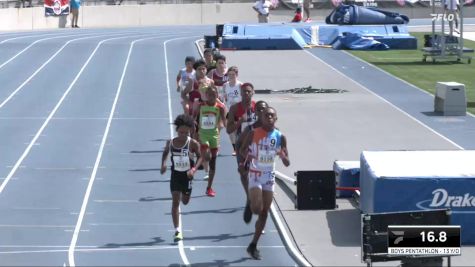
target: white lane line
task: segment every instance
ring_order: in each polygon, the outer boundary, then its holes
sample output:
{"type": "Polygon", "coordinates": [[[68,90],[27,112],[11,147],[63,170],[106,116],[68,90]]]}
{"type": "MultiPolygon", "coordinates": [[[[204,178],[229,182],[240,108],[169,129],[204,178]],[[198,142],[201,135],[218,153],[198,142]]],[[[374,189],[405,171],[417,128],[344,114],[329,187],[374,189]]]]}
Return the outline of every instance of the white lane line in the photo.
{"type": "MultiPolygon", "coordinates": [[[[17,57],[22,54],[37,43],[42,42],[48,40],[62,38],[74,36],[77,36],[77,34],[75,35],[68,35],[58,36],[41,39],[35,41],[29,45],[12,57],[0,65],[0,69],[2,68],[17,57]]],[[[82,36],[87,35],[93,35],[91,34],[85,34],[82,36]]]]}
{"type": "MultiPolygon", "coordinates": [[[[170,84],[169,77],[169,69],[168,65],[167,48],[167,44],[168,42],[187,38],[191,37],[181,37],[179,38],[175,38],[167,40],[163,43],[164,47],[165,70],[166,76],[167,93],[168,97],[168,102],[169,120],[170,138],[173,138],[174,134],[173,129],[173,118],[171,104],[170,84]]],[[[186,255],[184,248],[183,240],[180,240],[178,243],[179,252],[183,262],[186,266],[187,266],[191,265],[186,255]]],[[[180,223],[179,228],[181,232],[182,225],[181,210],[179,210],[179,219],[180,223]]],[[[194,38],[193,35],[191,38],[194,38]]]]}
{"type": "Polygon", "coordinates": [[[352,79],[348,76],[339,70],[335,68],[323,60],[308,51],[304,51],[309,54],[319,61],[323,63],[341,75],[348,78],[351,81],[358,85],[365,90],[371,94],[382,100],[384,102],[388,104],[392,107],[405,115],[433,133],[447,141],[451,144],[460,149],[464,150],[464,148],[448,138],[441,134],[422,122],[417,119],[408,113],[398,107],[381,96],[377,94],[357,81],[352,79]]]}
{"type": "Polygon", "coordinates": [[[131,43],[126,60],[113,103],[111,109],[108,120],[102,139],[100,147],[98,153],[88,185],[86,191],[80,211],[69,249],[68,250],[68,262],[70,267],[74,267],[75,265],[74,253],[82,223],[85,213],[92,188],[102,156],[103,151],[106,143],[111,124],[115,111],[122,87],[124,78],[126,73],[132,51],[136,43],[144,40],[163,37],[164,36],[156,36],[152,37],[135,40],[131,43]]]}
{"type": "Polygon", "coordinates": [[[12,169],[7,176],[0,186],[0,195],[8,183],[22,163],[31,150],[31,149],[37,141],[40,136],[43,132],[46,127],[61,105],[66,97],[69,93],[93,57],[99,48],[104,42],[117,39],[125,38],[129,38],[132,36],[127,36],[123,37],[118,37],[110,38],[100,41],[95,48],[77,74],[61,98],[51,112],[43,124],[37,132],[21,156],[15,164],[12,169]]]}
{"type": "Polygon", "coordinates": [[[46,36],[57,35],[58,37],[58,33],[50,33],[52,34],[37,35],[39,34],[34,35],[30,35],[15,37],[4,40],[0,42],[0,44],[1,44],[14,40],[23,39],[33,37],[42,37],[46,36]]]}
{"type": "MultiPolygon", "coordinates": [[[[88,248],[84,245],[83,248],[76,249],[77,252],[103,252],[126,251],[124,252],[131,251],[136,251],[140,250],[144,251],[151,250],[161,250],[176,249],[176,246],[148,246],[144,247],[140,246],[136,247],[129,247],[109,248],[103,247],[105,248],[98,248],[97,246],[92,248],[88,248]]],[[[4,251],[0,252],[0,254],[18,254],[41,253],[56,253],[65,252],[68,250],[62,249],[57,249],[53,250],[33,250],[11,251],[4,251]]],[[[184,247],[191,250],[202,249],[228,249],[233,248],[242,250],[243,248],[247,248],[247,246],[189,246],[184,247]]],[[[259,249],[281,249],[286,248],[283,246],[260,246],[259,249]]],[[[56,247],[62,248],[64,246],[49,246],[53,248],[56,247]]]]}
{"type": "MultiPolygon", "coordinates": [[[[112,119],[115,120],[168,120],[168,118],[162,117],[116,117],[112,119]]],[[[56,120],[105,120],[109,119],[105,117],[94,117],[96,118],[91,117],[87,118],[88,117],[56,117],[51,119],[56,120]]],[[[46,117],[0,117],[0,120],[42,120],[46,119],[46,117]]]]}
{"type": "MultiPolygon", "coordinates": [[[[408,82],[399,77],[395,76],[387,71],[369,62],[367,62],[354,55],[347,51],[342,51],[345,53],[350,56],[359,61],[363,64],[367,64],[380,71],[398,80],[415,89],[419,90],[419,91],[428,95],[432,97],[434,97],[434,94],[431,93],[408,82]]],[[[475,114],[472,114],[468,112],[466,114],[470,116],[475,117],[475,114]]]]}
{"type": "MultiPolygon", "coordinates": [[[[1,108],[12,98],[30,81],[47,65],[67,46],[71,43],[80,40],[94,38],[101,37],[105,37],[102,35],[94,35],[96,36],[91,36],[78,38],[67,41],[63,46],[59,49],[46,61],[28,78],[9,95],[0,105],[0,109],[1,108]]],[[[107,36],[121,35],[125,35],[123,34],[111,34],[107,36]]],[[[60,38],[58,37],[52,37],[55,38],[60,38]]],[[[3,65],[0,68],[1,69],[3,65]]],[[[73,36],[75,35],[70,35],[73,36]]],[[[53,38],[48,38],[51,39],[53,38]]]]}

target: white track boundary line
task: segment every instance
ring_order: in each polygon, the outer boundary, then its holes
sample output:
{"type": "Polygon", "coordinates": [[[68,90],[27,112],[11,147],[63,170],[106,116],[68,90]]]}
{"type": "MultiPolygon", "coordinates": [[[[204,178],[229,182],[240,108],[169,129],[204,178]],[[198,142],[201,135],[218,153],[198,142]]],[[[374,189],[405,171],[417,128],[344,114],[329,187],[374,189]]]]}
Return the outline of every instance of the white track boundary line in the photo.
{"type": "MultiPolygon", "coordinates": [[[[350,53],[346,51],[343,51],[343,52],[364,64],[369,64],[367,65],[371,66],[377,70],[382,72],[404,83],[409,86],[422,92],[430,96],[434,97],[434,95],[433,94],[418,87],[404,80],[403,79],[393,75],[385,70],[381,68],[380,68],[373,64],[369,62],[367,62],[350,53]]],[[[475,114],[472,114],[468,112],[465,113],[470,116],[475,117],[475,114]]]]}
{"type": "MultiPolygon", "coordinates": [[[[75,36],[79,36],[77,34],[75,35],[65,35],[52,37],[41,39],[35,41],[29,45],[12,57],[0,65],[0,69],[1,69],[6,65],[17,57],[24,53],[26,51],[33,46],[38,43],[48,40],[63,38],[75,36]]],[[[89,35],[93,35],[91,34],[84,34],[81,36],[89,35]]]]}
{"type": "Polygon", "coordinates": [[[46,127],[61,105],[64,100],[71,90],[81,75],[84,70],[87,66],[99,48],[104,42],[117,39],[134,37],[132,36],[127,36],[121,37],[110,38],[100,41],[97,45],[71,83],[59,101],[53,109],[43,124],[37,132],[21,156],[15,164],[9,173],[0,186],[0,195],[6,186],[31,150],[31,149],[37,141],[46,127]]]}
{"type": "Polygon", "coordinates": [[[156,38],[162,38],[165,36],[153,36],[155,37],[144,38],[135,40],[131,42],[126,60],[121,77],[119,83],[115,97],[109,116],[108,120],[102,139],[100,147],[98,153],[88,185],[86,191],[81,208],[78,219],[68,251],[68,262],[70,267],[74,267],[75,265],[74,253],[77,242],[87,206],[89,199],[99,166],[104,148],[107,141],[108,135],[117,104],[120,94],[130,58],[132,52],[135,44],[140,41],[156,38]]]}
{"type": "MultiPolygon", "coordinates": [[[[171,95],[170,90],[169,71],[168,63],[167,50],[167,44],[168,42],[182,39],[190,38],[194,38],[194,36],[189,36],[191,37],[183,37],[175,38],[167,40],[163,43],[164,49],[165,68],[166,78],[167,89],[168,101],[169,121],[170,133],[170,138],[172,139],[174,135],[173,126],[173,119],[171,103],[171,95]]],[[[183,240],[180,240],[178,243],[179,252],[183,262],[186,266],[187,266],[191,265],[185,253],[183,240]]],[[[179,209],[179,219],[180,223],[179,228],[181,232],[182,226],[181,209],[180,211],[179,209]]]]}
{"type": "MultiPolygon", "coordinates": [[[[107,35],[101,35],[84,37],[73,39],[68,41],[58,50],[46,61],[30,76],[19,86],[0,104],[0,108],[4,108],[2,107],[7,104],[11,99],[13,97],[30,81],[47,65],[67,46],[72,42],[85,39],[101,37],[107,36],[122,35],[126,35],[124,34],[111,34],[107,35]]],[[[73,36],[75,35],[70,35],[73,36]]]]}
{"type": "Polygon", "coordinates": [[[413,120],[417,123],[450,143],[458,148],[462,150],[464,150],[464,148],[448,138],[441,134],[422,122],[417,119],[408,113],[404,111],[381,96],[372,91],[357,81],[352,79],[348,76],[339,70],[335,68],[315,55],[308,51],[304,51],[319,61],[323,63],[329,67],[343,76],[347,78],[367,91],[392,107],[405,115],[413,120]]]}
{"type": "MultiPolygon", "coordinates": [[[[1,44],[14,40],[27,38],[36,37],[42,37],[47,36],[56,35],[58,36],[58,33],[50,33],[52,34],[37,35],[39,34],[34,35],[30,35],[15,37],[7,39],[4,40],[0,42],[0,44],[1,44]]],[[[63,35],[59,35],[60,36],[65,36],[63,35]]]]}

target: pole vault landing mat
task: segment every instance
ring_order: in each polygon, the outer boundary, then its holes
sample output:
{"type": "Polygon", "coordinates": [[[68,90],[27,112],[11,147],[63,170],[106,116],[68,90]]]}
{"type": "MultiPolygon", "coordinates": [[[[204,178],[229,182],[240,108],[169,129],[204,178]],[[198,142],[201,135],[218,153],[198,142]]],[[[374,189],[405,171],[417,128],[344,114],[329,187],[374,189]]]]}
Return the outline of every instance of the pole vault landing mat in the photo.
{"type": "Polygon", "coordinates": [[[302,49],[307,46],[326,45],[333,45],[346,33],[354,33],[359,35],[363,38],[371,38],[386,45],[391,49],[417,49],[417,39],[409,34],[406,25],[399,24],[381,25],[336,25],[316,23],[270,23],[266,24],[224,24],[222,28],[222,33],[217,35],[222,36],[221,49],[228,50],[293,50],[302,49]]]}

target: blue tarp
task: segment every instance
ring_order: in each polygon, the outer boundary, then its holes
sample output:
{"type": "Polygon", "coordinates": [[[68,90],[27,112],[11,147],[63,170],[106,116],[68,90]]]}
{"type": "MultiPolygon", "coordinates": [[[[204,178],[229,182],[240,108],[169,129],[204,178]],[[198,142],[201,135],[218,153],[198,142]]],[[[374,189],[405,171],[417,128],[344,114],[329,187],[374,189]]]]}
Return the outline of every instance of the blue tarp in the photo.
{"type": "Polygon", "coordinates": [[[334,9],[326,19],[326,24],[346,24],[350,25],[377,24],[406,24],[409,22],[409,18],[406,16],[398,13],[385,11],[379,9],[371,8],[367,8],[355,5],[346,5],[342,4],[334,9]]]}
{"type": "Polygon", "coordinates": [[[340,49],[363,50],[388,50],[389,46],[385,44],[375,40],[372,38],[362,36],[362,34],[345,32],[333,45],[333,49],[340,49]]]}

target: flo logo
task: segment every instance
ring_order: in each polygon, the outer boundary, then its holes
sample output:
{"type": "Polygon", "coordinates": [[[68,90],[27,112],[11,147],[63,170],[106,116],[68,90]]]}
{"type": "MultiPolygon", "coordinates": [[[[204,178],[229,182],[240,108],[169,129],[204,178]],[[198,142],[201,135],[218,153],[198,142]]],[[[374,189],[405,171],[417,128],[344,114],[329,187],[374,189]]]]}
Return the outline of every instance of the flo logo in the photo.
{"type": "Polygon", "coordinates": [[[432,20],[433,21],[439,21],[443,19],[444,21],[448,21],[450,22],[455,20],[455,14],[451,13],[449,14],[445,14],[433,13],[431,14],[432,20]]]}
{"type": "Polygon", "coordinates": [[[429,199],[421,201],[416,204],[417,207],[425,210],[433,208],[458,208],[452,212],[458,213],[475,213],[475,196],[469,194],[471,193],[466,193],[462,195],[450,195],[446,190],[442,188],[437,188],[432,193],[432,199],[429,199]]]}

